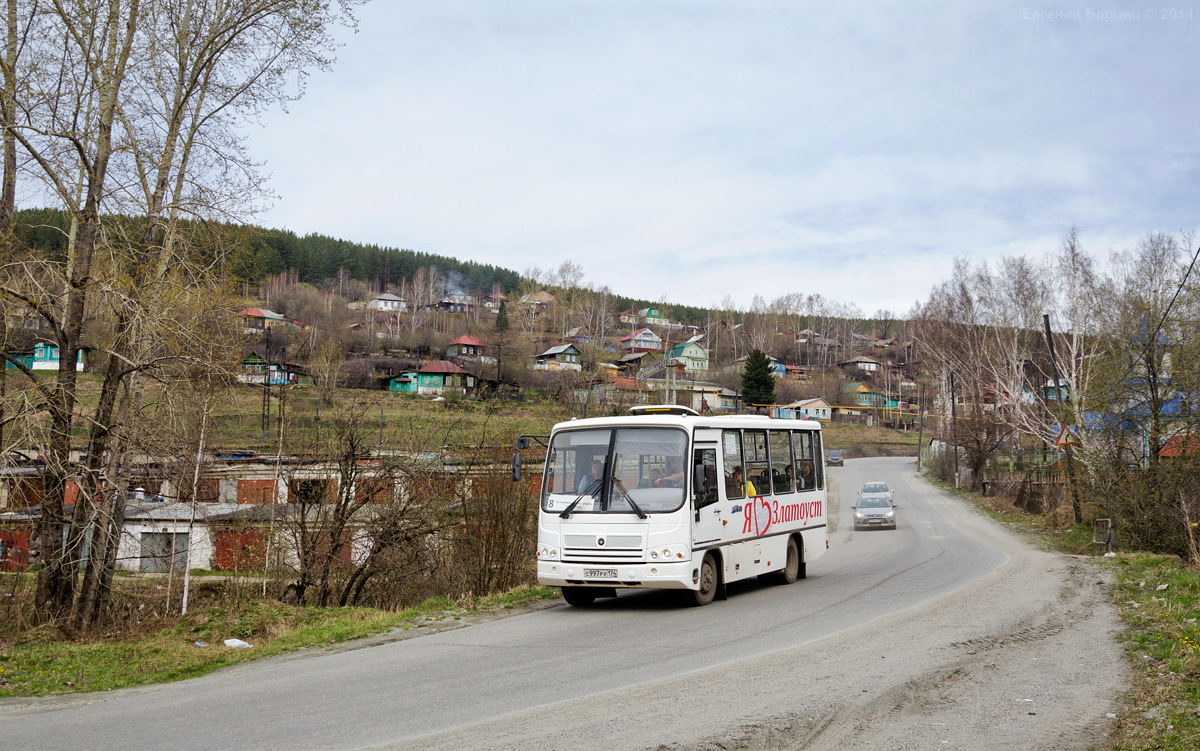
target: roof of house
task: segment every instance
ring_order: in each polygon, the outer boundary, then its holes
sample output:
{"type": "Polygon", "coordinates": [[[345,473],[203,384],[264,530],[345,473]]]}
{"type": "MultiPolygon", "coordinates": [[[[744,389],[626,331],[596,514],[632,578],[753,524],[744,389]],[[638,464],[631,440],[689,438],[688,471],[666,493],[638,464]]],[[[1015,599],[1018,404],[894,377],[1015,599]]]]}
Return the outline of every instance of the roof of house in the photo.
{"type": "Polygon", "coordinates": [[[1160,450],[1158,455],[1165,457],[1192,456],[1200,453],[1200,436],[1180,435],[1170,437],[1160,450]]]}
{"type": "Polygon", "coordinates": [[[382,293],[374,298],[374,300],[394,301],[403,302],[404,299],[396,295],[389,293],[382,293]]]}
{"type": "MultiPolygon", "coordinates": [[[[696,343],[694,338],[684,342],[672,346],[667,352],[667,357],[679,357],[683,352],[687,345],[696,343]]],[[[697,344],[697,345],[703,353],[707,354],[703,347],[697,344]]]]}
{"type": "Polygon", "coordinates": [[[284,316],[271,310],[251,307],[247,307],[236,314],[240,316],[269,319],[283,321],[289,320],[284,316]]]}
{"type": "Polygon", "coordinates": [[[629,391],[643,391],[648,392],[651,390],[649,385],[634,378],[620,377],[616,377],[611,380],[615,389],[629,391]]]}
{"type": "Polygon", "coordinates": [[[461,345],[481,347],[486,345],[482,342],[469,335],[463,335],[449,344],[452,345],[461,345]]]}
{"type": "Polygon", "coordinates": [[[542,304],[557,303],[557,298],[547,290],[543,289],[533,293],[522,296],[519,301],[521,303],[538,303],[542,304]]]}
{"type": "Polygon", "coordinates": [[[418,371],[419,373],[428,374],[466,374],[468,372],[452,362],[444,360],[437,360],[426,363],[418,371]]]}
{"type": "Polygon", "coordinates": [[[545,357],[570,352],[578,353],[578,349],[572,344],[565,344],[549,348],[549,349],[537,356],[540,357],[545,357]]]}
{"type": "Polygon", "coordinates": [[[881,365],[880,361],[876,360],[872,358],[861,355],[838,363],[839,365],[856,364],[860,363],[865,364],[872,364],[881,365]]]}
{"type": "Polygon", "coordinates": [[[790,404],[785,406],[794,408],[805,407],[828,407],[830,406],[823,398],[810,398],[796,401],[790,404]]]}
{"type": "Polygon", "coordinates": [[[642,328],[619,340],[623,342],[628,341],[643,334],[647,334],[649,338],[660,340],[662,339],[649,328],[642,328]]]}

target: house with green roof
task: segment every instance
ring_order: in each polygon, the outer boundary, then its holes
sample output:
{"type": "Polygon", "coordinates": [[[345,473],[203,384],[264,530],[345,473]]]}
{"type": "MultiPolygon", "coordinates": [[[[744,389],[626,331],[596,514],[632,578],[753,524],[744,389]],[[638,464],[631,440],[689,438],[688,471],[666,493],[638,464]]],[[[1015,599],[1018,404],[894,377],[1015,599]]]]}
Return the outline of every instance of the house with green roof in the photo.
{"type": "Polygon", "coordinates": [[[697,342],[703,337],[700,335],[679,344],[672,346],[666,353],[666,360],[674,359],[684,366],[684,371],[694,373],[707,372],[709,368],[709,356],[706,349],[697,342]]]}

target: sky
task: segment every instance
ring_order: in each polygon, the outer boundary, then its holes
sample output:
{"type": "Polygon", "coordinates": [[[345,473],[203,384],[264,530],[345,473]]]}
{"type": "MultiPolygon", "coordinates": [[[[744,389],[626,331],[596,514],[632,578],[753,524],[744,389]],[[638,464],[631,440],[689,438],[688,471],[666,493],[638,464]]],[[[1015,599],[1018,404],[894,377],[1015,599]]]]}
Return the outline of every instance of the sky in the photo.
{"type": "Polygon", "coordinates": [[[584,282],[628,297],[708,307],[729,298],[741,309],[794,292],[903,316],[951,273],[953,259],[992,260],[1008,255],[1045,256],[1076,226],[1086,249],[1099,258],[1131,246],[1150,231],[1180,232],[1200,227],[1200,67],[1193,59],[1200,35],[1200,3],[1163,9],[1121,4],[744,1],[728,0],[376,0],[360,9],[358,32],[345,34],[333,68],[311,74],[303,99],[268,115],[249,134],[249,150],[271,176],[275,206],[254,219],[261,225],[526,270],[554,270],[567,260],[582,267],[584,282]]]}

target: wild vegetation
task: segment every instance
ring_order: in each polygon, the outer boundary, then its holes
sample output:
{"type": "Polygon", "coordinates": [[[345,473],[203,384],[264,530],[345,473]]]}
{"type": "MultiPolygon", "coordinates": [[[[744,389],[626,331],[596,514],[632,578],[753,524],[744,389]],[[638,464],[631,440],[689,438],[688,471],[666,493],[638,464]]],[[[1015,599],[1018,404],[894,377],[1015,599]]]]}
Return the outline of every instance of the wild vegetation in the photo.
{"type": "Polygon", "coordinates": [[[1135,248],[1112,255],[1104,273],[1072,230],[1055,253],[1038,262],[1025,258],[1006,258],[996,264],[957,262],[952,279],[940,284],[913,317],[922,370],[936,396],[937,434],[948,442],[934,466],[947,478],[961,472],[972,487],[1052,480],[1051,504],[1066,503],[1075,524],[1099,517],[1113,519],[1119,538],[1148,551],[1172,554],[1198,565],[1197,523],[1200,519],[1200,401],[1200,362],[1195,321],[1200,314],[1200,288],[1192,274],[1200,249],[1193,250],[1190,235],[1179,240],[1161,233],[1148,234],[1135,248]],[[1012,471],[1048,470],[1041,478],[1012,471]],[[1086,498],[1103,499],[1099,506],[1085,507],[1086,498]]]}

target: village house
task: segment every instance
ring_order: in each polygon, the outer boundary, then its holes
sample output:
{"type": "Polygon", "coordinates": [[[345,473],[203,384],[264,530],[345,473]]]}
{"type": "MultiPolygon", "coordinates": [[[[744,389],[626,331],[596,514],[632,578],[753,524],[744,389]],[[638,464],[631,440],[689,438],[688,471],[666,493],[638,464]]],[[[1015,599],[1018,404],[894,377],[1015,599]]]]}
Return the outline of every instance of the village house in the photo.
{"type": "Polygon", "coordinates": [[[510,298],[502,293],[494,293],[488,295],[485,297],[484,306],[489,310],[493,312],[498,312],[502,304],[507,302],[510,298]]]}
{"type": "Polygon", "coordinates": [[[707,372],[709,367],[709,356],[707,350],[697,342],[704,336],[698,335],[682,343],[674,345],[666,353],[666,360],[675,360],[683,365],[685,372],[694,373],[707,372]]]}
{"type": "Polygon", "coordinates": [[[585,388],[578,389],[575,393],[575,400],[579,403],[616,404],[621,405],[650,404],[651,390],[647,384],[634,378],[619,376],[600,378],[585,388]]]}
{"type": "Polygon", "coordinates": [[[855,357],[838,363],[838,367],[857,372],[866,373],[873,373],[878,372],[881,366],[881,362],[872,358],[864,356],[857,356],[855,357]]]}
{"type": "Polygon", "coordinates": [[[888,407],[888,401],[883,395],[873,390],[864,383],[860,382],[852,382],[847,384],[843,388],[843,392],[851,395],[856,405],[863,407],[888,407]]]}
{"type": "Polygon", "coordinates": [[[821,398],[813,398],[796,401],[790,404],[772,408],[772,416],[787,419],[810,419],[828,421],[832,416],[831,405],[821,398]]]}
{"type": "Polygon", "coordinates": [[[262,348],[254,347],[242,358],[236,378],[240,382],[249,384],[290,385],[312,383],[312,378],[301,365],[274,358],[270,361],[264,356],[262,348]]]}
{"type": "Polygon", "coordinates": [[[267,309],[257,308],[245,308],[236,314],[243,321],[243,334],[261,334],[269,329],[279,326],[302,329],[307,329],[308,325],[267,309]]]}
{"type": "Polygon", "coordinates": [[[486,344],[469,335],[462,335],[447,346],[446,357],[481,358],[486,344]]]}
{"type": "Polygon", "coordinates": [[[388,379],[388,390],[393,392],[432,395],[459,394],[465,395],[474,391],[476,386],[476,380],[474,376],[456,364],[445,360],[436,360],[425,364],[416,371],[403,373],[388,379]]]}
{"type": "Polygon", "coordinates": [[[736,410],[740,402],[738,395],[733,391],[710,382],[675,379],[650,379],[649,383],[656,393],[656,401],[687,406],[701,413],[718,412],[731,412],[736,410]]]}
{"type": "MultiPolygon", "coordinates": [[[[60,348],[57,342],[51,339],[41,338],[35,338],[29,345],[8,351],[5,353],[31,370],[59,370],[60,348]]],[[[80,371],[85,369],[87,359],[85,349],[80,349],[77,353],[75,370],[80,371]]],[[[6,358],[5,363],[5,369],[16,369],[15,365],[6,358]]]]}
{"type": "Polygon", "coordinates": [[[564,344],[549,349],[535,357],[534,370],[555,371],[569,370],[574,371],[582,371],[580,352],[573,344],[564,344]]]}
{"type": "Polygon", "coordinates": [[[553,294],[544,289],[530,294],[524,295],[518,300],[518,304],[531,310],[536,313],[541,313],[558,304],[558,300],[553,294]]]}
{"type": "Polygon", "coordinates": [[[367,306],[369,310],[393,313],[402,313],[407,312],[407,301],[396,295],[385,292],[372,299],[367,306]]]}
{"type": "Polygon", "coordinates": [[[641,328],[621,339],[620,342],[624,349],[631,353],[644,352],[662,352],[663,344],[661,337],[649,328],[641,328]]]}

